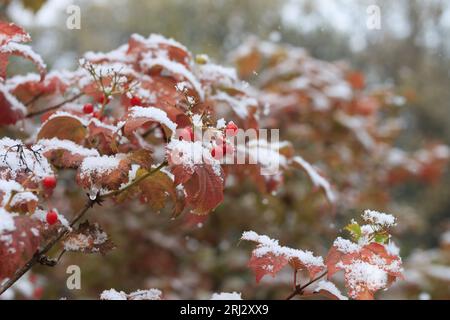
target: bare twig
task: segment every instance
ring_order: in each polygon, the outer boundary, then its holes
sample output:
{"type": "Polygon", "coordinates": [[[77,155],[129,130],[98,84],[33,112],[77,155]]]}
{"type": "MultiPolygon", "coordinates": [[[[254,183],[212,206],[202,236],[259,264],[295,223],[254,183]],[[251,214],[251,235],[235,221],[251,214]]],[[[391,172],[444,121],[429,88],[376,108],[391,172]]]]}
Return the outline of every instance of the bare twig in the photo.
{"type": "MultiPolygon", "coordinates": [[[[35,265],[38,263],[42,263],[47,265],[51,265],[50,260],[45,255],[63,238],[70,232],[68,229],[64,228],[57,233],[55,237],[51,240],[41,249],[36,251],[32,258],[14,274],[15,275],[0,287],[0,296],[23,276],[28,271],[35,265]],[[45,263],[47,260],[48,264],[45,263]]],[[[97,204],[101,205],[101,203],[104,199],[118,195],[146,179],[147,178],[167,165],[167,161],[165,161],[156,168],[150,171],[144,175],[138,178],[123,188],[103,195],[99,195],[93,199],[89,198],[84,206],[71,221],[70,227],[72,227],[92,208],[97,204]]],[[[64,250],[56,260],[55,265],[59,260],[64,252],[64,250]]]]}
{"type": "MultiPolygon", "coordinates": [[[[15,273],[15,275],[0,287],[0,296],[8,289],[17,281],[36,264],[40,262],[45,254],[52,249],[54,245],[60,241],[69,231],[65,228],[62,228],[53,239],[46,244],[46,246],[41,249],[36,251],[32,258],[21,268],[15,273]]],[[[77,221],[92,207],[94,200],[88,199],[88,200],[82,210],[79,211],[70,224],[71,227],[75,225],[76,221],[77,221]]]]}
{"type": "Polygon", "coordinates": [[[74,101],[84,95],[82,92],[78,94],[53,106],[49,107],[45,109],[33,112],[28,113],[26,116],[26,118],[31,118],[35,116],[43,114],[49,111],[55,110],[61,107],[66,104],[74,101]]]}
{"type": "Polygon", "coordinates": [[[325,276],[327,275],[328,271],[326,271],[322,273],[322,274],[306,283],[304,286],[296,285],[295,290],[285,299],[287,300],[291,300],[294,296],[298,295],[302,295],[305,288],[306,288],[315,282],[321,279],[325,276]]]}

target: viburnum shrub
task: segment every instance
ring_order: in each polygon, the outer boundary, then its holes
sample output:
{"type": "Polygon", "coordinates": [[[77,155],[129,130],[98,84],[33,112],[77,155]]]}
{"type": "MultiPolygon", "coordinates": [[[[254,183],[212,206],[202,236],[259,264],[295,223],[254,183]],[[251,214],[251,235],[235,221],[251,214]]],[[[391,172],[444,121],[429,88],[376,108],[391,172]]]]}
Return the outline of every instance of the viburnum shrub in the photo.
{"type": "MultiPolygon", "coordinates": [[[[257,70],[264,59],[269,59],[258,86],[252,86],[239,80],[235,70],[211,63],[204,55],[196,58],[180,43],[155,34],[147,38],[133,34],[127,44],[107,53],[86,53],[75,71],[46,71],[42,59],[23,43],[31,39],[26,32],[14,24],[0,22],[0,125],[12,130],[23,127],[19,140],[3,136],[0,143],[0,295],[36,264],[55,266],[64,252],[105,253],[116,247],[99,224],[87,221],[84,215],[107,200],[119,206],[137,199],[157,212],[171,203],[173,219],[184,217],[192,221],[201,221],[223,202],[225,186],[230,179],[251,181],[263,193],[273,194],[283,185],[284,177],[299,169],[307,174],[314,186],[324,193],[328,210],[333,211],[355,182],[346,170],[358,170],[364,160],[358,157],[370,150],[378,161],[388,153],[392,159],[386,167],[376,166],[381,172],[369,172],[370,179],[401,181],[405,176],[418,174],[431,180],[442,171],[444,159],[448,158],[444,146],[435,146],[426,156],[409,157],[401,151],[387,147],[392,128],[388,122],[382,131],[376,124],[380,100],[393,97],[388,91],[376,96],[364,92],[361,77],[335,65],[316,61],[300,51],[274,47],[262,53],[274,56],[265,57],[257,50],[241,50],[235,55],[239,72],[244,79],[250,70],[257,70]],[[66,212],[52,204],[60,187],[55,188],[60,177],[66,177],[60,188],[74,188],[75,183],[86,195],[85,204],[79,212],[66,212]],[[311,160],[329,162],[336,167],[345,162],[336,181],[338,193],[316,167],[295,152],[304,146],[297,132],[303,132],[311,151],[311,160]],[[6,79],[6,66],[10,55],[18,55],[34,61],[40,74],[17,75],[6,79]],[[323,150],[325,133],[335,127],[344,142],[323,150]],[[281,135],[290,141],[269,140],[260,128],[281,128],[281,135]],[[306,126],[293,132],[284,132],[285,125],[299,120],[306,126]],[[345,149],[345,143],[355,138],[361,145],[356,151],[345,149]],[[62,253],[55,259],[48,256],[50,250],[61,245],[62,253]],[[68,181],[65,172],[76,171],[74,181],[68,181]],[[251,133],[239,141],[242,132],[251,133]]],[[[401,275],[401,259],[392,247],[388,230],[395,222],[393,216],[367,210],[363,215],[364,225],[353,222],[347,226],[353,240],[336,239],[325,260],[308,252],[281,246],[276,241],[252,232],[243,233],[242,239],[258,243],[249,264],[255,272],[258,281],[266,274],[274,275],[288,263],[294,270],[294,291],[290,296],[318,293],[326,293],[335,298],[344,298],[330,281],[335,272],[343,272],[349,296],[356,299],[372,298],[376,291],[386,288],[401,275]],[[310,282],[298,284],[297,273],[302,270],[309,272],[310,282]]],[[[155,289],[127,294],[110,289],[101,295],[101,299],[161,299],[161,292],[155,289]]],[[[349,206],[355,202],[343,201],[341,206],[349,206]]]]}

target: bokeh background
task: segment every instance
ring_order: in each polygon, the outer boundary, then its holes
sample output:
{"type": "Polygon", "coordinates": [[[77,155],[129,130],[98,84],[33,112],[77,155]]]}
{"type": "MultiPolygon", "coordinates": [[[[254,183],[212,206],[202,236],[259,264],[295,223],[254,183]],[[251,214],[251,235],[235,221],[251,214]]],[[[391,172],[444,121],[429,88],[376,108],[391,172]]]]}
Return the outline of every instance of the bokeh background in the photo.
{"type": "MultiPolygon", "coordinates": [[[[31,34],[35,51],[42,55],[49,69],[75,68],[79,57],[86,51],[109,51],[126,42],[131,34],[138,33],[146,36],[154,32],[176,39],[195,53],[205,53],[220,64],[232,66],[230,53],[251,36],[277,43],[284,43],[305,48],[314,57],[329,61],[344,61],[365,74],[368,87],[386,85],[411,96],[399,112],[406,126],[394,144],[412,150],[422,147],[425,141],[436,141],[450,145],[450,14],[450,3],[445,0],[402,0],[392,1],[360,0],[153,0],[149,1],[129,0],[2,0],[0,4],[0,18],[13,21],[26,28],[31,34]],[[81,30],[66,29],[67,8],[71,3],[81,7],[81,30]],[[381,7],[381,30],[369,30],[366,25],[367,9],[371,4],[381,7]]],[[[246,267],[251,247],[238,241],[242,231],[250,229],[278,238],[285,244],[325,254],[327,248],[348,220],[357,216],[363,208],[342,212],[316,212],[302,197],[302,190],[310,187],[304,178],[288,183],[277,196],[263,196],[248,186],[227,190],[225,202],[202,225],[189,228],[171,220],[169,215],[154,213],[136,203],[118,209],[108,205],[89,218],[100,221],[116,243],[117,249],[106,256],[65,255],[61,264],[50,270],[40,267],[35,270],[43,286],[43,298],[97,298],[102,290],[112,288],[127,291],[154,287],[162,289],[167,298],[208,298],[212,292],[241,291],[244,298],[282,298],[289,293],[291,277],[287,271],[275,279],[267,279],[257,286],[251,273],[246,267]],[[66,267],[71,264],[80,265],[82,272],[82,290],[66,290],[66,267]]],[[[405,279],[388,291],[378,294],[379,298],[450,299],[450,260],[449,256],[450,204],[450,180],[448,171],[433,184],[409,183],[393,190],[388,204],[381,208],[399,217],[399,227],[394,237],[407,267],[405,279]]],[[[11,74],[26,73],[31,65],[16,61],[10,69],[11,74]]],[[[64,203],[67,208],[76,207],[78,198],[74,195],[72,204],[64,203]]],[[[248,82],[258,82],[257,72],[248,82]]]]}

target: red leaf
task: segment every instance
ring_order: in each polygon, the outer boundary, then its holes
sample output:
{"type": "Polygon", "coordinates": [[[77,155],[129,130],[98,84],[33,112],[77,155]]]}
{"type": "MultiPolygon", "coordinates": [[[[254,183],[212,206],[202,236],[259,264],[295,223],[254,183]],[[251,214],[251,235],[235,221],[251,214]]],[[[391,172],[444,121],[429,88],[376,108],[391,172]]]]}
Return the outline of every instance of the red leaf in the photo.
{"type": "Polygon", "coordinates": [[[26,111],[25,107],[13,96],[9,93],[5,86],[0,83],[0,125],[4,125],[15,124],[19,120],[23,118],[26,111]]]}
{"type": "Polygon", "coordinates": [[[222,168],[220,169],[221,175],[217,175],[212,166],[204,164],[205,165],[195,165],[194,172],[190,179],[183,183],[187,196],[186,200],[187,204],[193,208],[194,213],[203,215],[207,214],[218,206],[223,200],[223,195],[224,181],[222,168]]]}
{"type": "Polygon", "coordinates": [[[392,255],[388,253],[384,245],[378,243],[372,242],[354,250],[345,251],[334,245],[329,252],[326,259],[326,263],[328,271],[328,278],[331,278],[338,270],[343,270],[347,289],[348,287],[349,296],[355,299],[373,299],[373,294],[378,290],[388,287],[397,277],[401,277],[401,259],[397,256],[392,255]]]}
{"type": "Polygon", "coordinates": [[[252,269],[255,274],[256,278],[256,282],[259,283],[262,278],[266,275],[271,275],[273,277],[284,267],[288,264],[289,260],[282,255],[275,255],[272,253],[268,253],[262,256],[257,256],[253,250],[252,256],[249,262],[248,266],[252,269]]]}
{"type": "MultiPolygon", "coordinates": [[[[39,72],[42,80],[45,78],[46,72],[46,66],[41,57],[32,50],[29,46],[12,42],[0,48],[0,53],[6,54],[8,56],[12,55],[16,56],[20,56],[31,61],[35,65],[39,72]]],[[[4,66],[5,64],[4,60],[5,58],[3,55],[0,59],[2,59],[2,72],[5,72],[4,66]]],[[[6,74],[0,74],[0,77],[5,78],[6,74]]]]}
{"type": "Polygon", "coordinates": [[[14,24],[15,23],[11,23],[4,21],[0,21],[0,46],[7,44],[12,41],[20,43],[32,41],[28,33],[20,27],[14,24]]]}
{"type": "Polygon", "coordinates": [[[13,275],[26,261],[30,259],[38,248],[41,240],[40,230],[42,226],[41,222],[25,216],[14,217],[15,230],[1,233],[2,239],[0,242],[0,281],[13,275]]]}

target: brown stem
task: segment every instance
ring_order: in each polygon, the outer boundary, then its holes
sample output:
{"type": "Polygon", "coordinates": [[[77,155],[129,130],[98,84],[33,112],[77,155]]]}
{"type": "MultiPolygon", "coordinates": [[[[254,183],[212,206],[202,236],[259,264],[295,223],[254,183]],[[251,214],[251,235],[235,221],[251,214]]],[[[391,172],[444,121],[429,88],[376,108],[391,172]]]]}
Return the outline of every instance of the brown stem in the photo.
{"type": "Polygon", "coordinates": [[[315,278],[311,280],[304,285],[303,286],[297,285],[294,291],[291,293],[289,295],[286,299],[286,300],[290,300],[291,299],[298,294],[298,295],[302,295],[305,288],[306,288],[315,282],[321,279],[325,276],[327,275],[328,271],[326,271],[322,273],[322,274],[315,278]]]}
{"type": "Polygon", "coordinates": [[[55,110],[61,107],[67,103],[72,102],[84,95],[84,93],[80,93],[76,95],[53,106],[49,107],[45,109],[33,112],[28,113],[26,116],[26,118],[31,118],[35,116],[40,115],[52,110],[55,110]]]}
{"type": "MultiPolygon", "coordinates": [[[[21,268],[14,274],[15,275],[0,287],[0,296],[8,289],[36,264],[38,263],[42,256],[46,254],[51,248],[69,232],[69,231],[65,228],[58,232],[58,233],[52,240],[47,243],[45,247],[41,249],[36,251],[32,258],[21,268]]],[[[70,224],[71,227],[74,226],[77,221],[92,207],[95,202],[93,200],[89,199],[86,203],[82,210],[76,215],[70,224]]]]}
{"type": "MultiPolygon", "coordinates": [[[[45,247],[41,249],[36,251],[32,258],[22,267],[14,274],[15,275],[0,287],[0,296],[8,289],[36,264],[40,261],[43,256],[49,251],[66,235],[71,232],[65,228],[58,232],[58,233],[51,241],[47,243],[45,247]]],[[[144,175],[136,179],[131,183],[125,187],[116,191],[111,192],[104,195],[98,196],[101,198],[93,199],[88,199],[85,205],[72,220],[69,227],[73,227],[86,213],[86,212],[96,204],[101,203],[102,199],[118,195],[123,192],[147,178],[167,165],[167,161],[165,161],[156,168],[150,171],[144,175]]]]}

